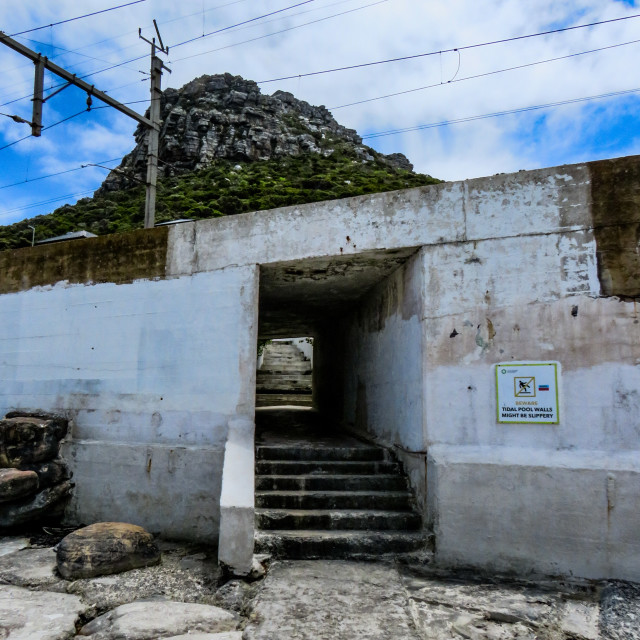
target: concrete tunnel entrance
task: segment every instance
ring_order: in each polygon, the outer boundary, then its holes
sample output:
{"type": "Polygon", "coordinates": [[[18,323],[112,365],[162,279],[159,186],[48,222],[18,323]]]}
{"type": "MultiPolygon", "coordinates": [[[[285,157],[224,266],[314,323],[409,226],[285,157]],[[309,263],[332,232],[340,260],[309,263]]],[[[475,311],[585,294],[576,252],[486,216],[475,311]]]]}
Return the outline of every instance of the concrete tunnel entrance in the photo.
{"type": "MultiPolygon", "coordinates": [[[[363,306],[372,295],[419,250],[414,247],[400,249],[367,251],[357,254],[330,256],[264,265],[260,267],[259,318],[259,345],[266,340],[291,339],[291,336],[303,336],[313,343],[312,368],[312,407],[321,415],[337,425],[346,423],[343,407],[356,404],[355,392],[345,389],[345,364],[347,356],[352,358],[349,330],[363,306]]],[[[264,396],[258,381],[257,406],[267,406],[264,396]]],[[[358,424],[358,428],[367,429],[367,424],[358,424]]]]}

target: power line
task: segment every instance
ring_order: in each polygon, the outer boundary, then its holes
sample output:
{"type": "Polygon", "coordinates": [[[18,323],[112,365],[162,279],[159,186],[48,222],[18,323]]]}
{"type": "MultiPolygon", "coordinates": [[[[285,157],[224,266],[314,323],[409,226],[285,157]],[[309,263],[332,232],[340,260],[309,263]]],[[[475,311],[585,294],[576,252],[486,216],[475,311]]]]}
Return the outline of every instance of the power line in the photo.
{"type": "Polygon", "coordinates": [[[363,135],[361,139],[370,139],[439,127],[485,119],[545,109],[560,106],[625,95],[628,95],[640,92],[640,88],[630,89],[591,96],[576,98],[539,105],[518,108],[480,115],[472,116],[416,126],[378,132],[363,135]]]}
{"type": "Polygon", "coordinates": [[[63,24],[104,13],[108,12],[147,1],[145,0],[135,0],[128,3],[105,9],[67,19],[57,22],[11,34],[10,37],[13,37],[63,24]]]}
{"type": "MultiPolygon", "coordinates": [[[[78,171],[84,168],[84,166],[80,166],[72,168],[53,173],[26,179],[21,181],[8,184],[4,185],[0,185],[0,190],[22,185],[26,183],[42,180],[62,175],[69,173],[78,171]]],[[[103,160],[99,161],[100,164],[102,164],[110,162],[114,162],[121,159],[119,158],[113,158],[115,159],[103,160]]]]}
{"type": "Polygon", "coordinates": [[[11,209],[4,210],[0,215],[0,217],[10,213],[13,213],[44,205],[50,204],[61,201],[95,192],[96,189],[90,189],[80,192],[71,194],[67,194],[63,196],[58,197],[47,200],[34,203],[24,206],[11,209]]]}
{"type": "Polygon", "coordinates": [[[416,92],[428,89],[480,78],[548,63],[556,61],[568,59],[588,54],[639,43],[640,39],[630,41],[616,44],[557,57],[496,70],[450,80],[446,82],[441,82],[401,91],[331,107],[329,109],[335,111],[335,110],[366,103],[416,92]]]}
{"type": "MultiPolygon", "coordinates": [[[[66,117],[52,124],[42,128],[42,132],[43,131],[50,129],[90,111],[88,108],[72,115],[66,117]]],[[[10,143],[1,147],[0,146],[0,151],[7,148],[19,143],[31,137],[31,134],[10,143]]],[[[97,107],[100,108],[107,108],[105,107],[97,107]]]]}
{"type": "Polygon", "coordinates": [[[213,31],[184,41],[176,44],[171,47],[173,49],[195,41],[201,39],[226,31],[233,28],[254,22],[261,19],[287,11],[296,7],[314,2],[316,0],[303,0],[302,2],[274,11],[225,27],[213,31]]]}
{"type": "Polygon", "coordinates": [[[606,24],[640,17],[640,13],[617,18],[578,25],[507,38],[451,48],[438,51],[434,51],[388,59],[358,64],[287,76],[260,81],[256,82],[259,84],[265,84],[280,81],[313,76],[354,69],[409,60],[477,48],[537,37],[606,24]]]}
{"type": "Polygon", "coordinates": [[[323,17],[318,19],[290,27],[274,32],[246,40],[196,54],[172,60],[172,62],[178,62],[215,52],[238,46],[263,39],[299,28],[351,13],[390,1],[388,0],[377,0],[377,1],[342,12],[323,17]]]}

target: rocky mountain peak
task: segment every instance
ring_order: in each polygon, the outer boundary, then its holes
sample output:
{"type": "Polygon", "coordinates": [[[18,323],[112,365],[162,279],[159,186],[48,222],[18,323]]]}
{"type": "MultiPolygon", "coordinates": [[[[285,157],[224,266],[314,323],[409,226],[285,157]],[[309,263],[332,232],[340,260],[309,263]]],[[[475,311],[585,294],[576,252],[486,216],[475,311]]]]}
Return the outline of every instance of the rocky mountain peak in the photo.
{"type": "MultiPolygon", "coordinates": [[[[254,161],[313,153],[329,156],[337,150],[347,148],[363,161],[378,160],[391,167],[412,170],[412,165],[404,155],[398,153],[386,156],[362,144],[362,139],[355,130],[341,126],[324,106],[313,106],[285,91],[277,91],[271,95],[262,94],[256,82],[226,73],[214,75],[204,75],[191,81],[178,90],[166,89],[161,98],[161,125],[159,155],[159,176],[172,176],[201,169],[218,159],[237,161],[254,161]]],[[[146,175],[146,129],[140,125],[135,133],[136,147],[123,160],[117,171],[112,171],[103,184],[99,192],[116,190],[134,185],[131,175],[144,182],[146,175]]]]}

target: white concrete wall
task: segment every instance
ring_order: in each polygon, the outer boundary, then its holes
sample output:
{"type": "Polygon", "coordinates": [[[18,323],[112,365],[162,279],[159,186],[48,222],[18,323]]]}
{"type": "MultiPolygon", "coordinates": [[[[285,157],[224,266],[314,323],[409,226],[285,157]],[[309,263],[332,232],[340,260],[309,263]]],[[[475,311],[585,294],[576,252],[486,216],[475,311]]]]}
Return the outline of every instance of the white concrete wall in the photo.
{"type": "Polygon", "coordinates": [[[366,297],[358,310],[346,324],[344,342],[344,422],[350,428],[363,433],[393,450],[403,464],[422,510],[426,512],[426,457],[423,396],[423,291],[424,287],[422,257],[418,253],[378,285],[366,297]]]}
{"type": "Polygon", "coordinates": [[[429,452],[428,469],[429,510],[437,536],[437,556],[442,563],[475,565],[519,572],[572,573],[585,577],[617,577],[637,580],[640,576],[639,552],[640,512],[633,508],[640,485],[640,331],[635,303],[601,298],[596,269],[595,243],[589,231],[566,232],[424,247],[425,290],[424,349],[425,440],[429,452]],[[556,425],[497,424],[494,363],[506,361],[558,361],[561,365],[560,392],[560,422],[556,425]]]}
{"type": "Polygon", "coordinates": [[[131,284],[61,285],[0,296],[0,413],[15,409],[62,411],[72,419],[72,438],[63,451],[75,475],[76,486],[68,517],[81,521],[122,520],[133,522],[169,536],[217,540],[221,473],[229,420],[240,418],[253,420],[255,383],[255,353],[257,310],[257,268],[241,267],[167,280],[135,282],[131,284]]]}

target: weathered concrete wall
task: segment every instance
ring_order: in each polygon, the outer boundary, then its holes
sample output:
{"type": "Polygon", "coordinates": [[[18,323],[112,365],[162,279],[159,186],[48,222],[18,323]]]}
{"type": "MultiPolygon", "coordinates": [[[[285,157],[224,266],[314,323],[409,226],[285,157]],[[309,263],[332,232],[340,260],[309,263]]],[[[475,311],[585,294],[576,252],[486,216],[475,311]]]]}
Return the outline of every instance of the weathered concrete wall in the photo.
{"type": "MultiPolygon", "coordinates": [[[[378,440],[397,448],[420,498],[425,500],[427,522],[436,528],[438,560],[445,563],[471,564],[505,570],[574,573],[591,577],[614,576],[639,579],[638,544],[632,533],[640,528],[640,517],[629,505],[640,481],[640,327],[635,302],[608,295],[633,296],[639,281],[636,219],[640,210],[638,159],[599,163],[464,182],[459,212],[463,218],[457,237],[440,238],[422,247],[419,257],[371,292],[350,324],[343,346],[346,365],[344,418],[347,424],[367,428],[378,440]],[[560,423],[556,425],[497,424],[494,364],[505,361],[557,361],[561,364],[560,423]],[[406,313],[407,274],[419,285],[419,319],[406,313]],[[422,415],[410,414],[416,398],[422,399],[422,415]],[[411,393],[420,378],[420,391],[411,393]]],[[[450,214],[448,202],[435,210],[443,218],[450,214]]]]}
{"type": "Polygon", "coordinates": [[[392,448],[404,466],[422,511],[426,514],[426,456],[423,396],[423,291],[424,287],[422,257],[419,252],[371,291],[363,301],[359,309],[345,322],[343,344],[344,353],[343,374],[344,413],[343,420],[348,427],[392,448]]]}
{"type": "Polygon", "coordinates": [[[64,413],[73,419],[72,438],[64,450],[75,476],[76,487],[69,517],[78,521],[121,520],[133,522],[170,536],[216,540],[223,455],[229,421],[240,416],[253,421],[255,378],[255,334],[257,307],[257,271],[255,267],[225,269],[188,278],[137,281],[130,284],[64,285],[4,295],[0,307],[0,378],[0,411],[31,408],[64,413]]]}
{"type": "MultiPolygon", "coordinates": [[[[174,228],[0,254],[0,410],[27,408],[67,411],[74,419],[73,441],[67,446],[79,480],[72,512],[79,518],[118,517],[158,528],[157,512],[171,502],[171,533],[210,538],[217,527],[222,457],[230,421],[253,419],[258,264],[270,279],[271,309],[288,302],[289,313],[308,287],[318,318],[303,325],[317,327],[314,381],[317,404],[397,448],[409,469],[437,535],[437,558],[443,562],[639,579],[636,502],[640,465],[640,326],[635,303],[640,295],[640,158],[635,157],[520,173],[183,224],[174,228]],[[556,425],[497,424],[493,365],[515,360],[560,362],[560,422],[556,425]],[[390,264],[407,263],[391,275],[390,264]],[[200,461],[214,472],[196,470],[200,461]]],[[[242,491],[242,518],[248,518],[251,507],[242,491]]]]}

